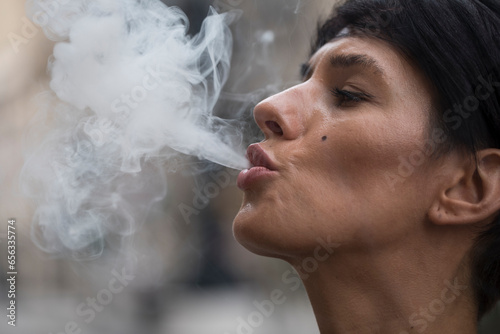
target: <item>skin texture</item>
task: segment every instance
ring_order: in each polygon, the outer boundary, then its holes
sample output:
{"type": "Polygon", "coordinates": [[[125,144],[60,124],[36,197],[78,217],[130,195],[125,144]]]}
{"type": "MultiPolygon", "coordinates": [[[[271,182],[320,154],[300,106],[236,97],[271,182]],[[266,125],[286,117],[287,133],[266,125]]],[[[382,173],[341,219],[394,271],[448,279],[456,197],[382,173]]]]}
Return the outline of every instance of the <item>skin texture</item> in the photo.
{"type": "Polygon", "coordinates": [[[333,40],[318,51],[308,62],[311,69],[302,83],[264,101],[255,108],[254,117],[267,138],[260,144],[275,165],[277,172],[252,184],[245,192],[242,206],[234,221],[233,230],[237,240],[253,253],[284,259],[293,265],[301,275],[311,301],[321,333],[476,333],[475,307],[469,282],[469,253],[478,228],[490,222],[500,207],[500,172],[499,150],[485,150],[478,153],[478,165],[466,154],[458,150],[436,156],[425,155],[412,172],[401,176],[401,164],[416,152],[424,152],[424,143],[432,141],[434,129],[430,120],[433,97],[433,88],[416,68],[388,44],[382,41],[358,36],[344,36],[333,40]],[[362,64],[339,62],[338,55],[362,55],[371,60],[362,64]],[[346,101],[344,97],[332,93],[335,89],[346,90],[363,97],[362,101],[346,101]],[[335,249],[331,254],[325,251],[324,243],[335,249]],[[399,176],[395,184],[388,175],[399,176]]]}

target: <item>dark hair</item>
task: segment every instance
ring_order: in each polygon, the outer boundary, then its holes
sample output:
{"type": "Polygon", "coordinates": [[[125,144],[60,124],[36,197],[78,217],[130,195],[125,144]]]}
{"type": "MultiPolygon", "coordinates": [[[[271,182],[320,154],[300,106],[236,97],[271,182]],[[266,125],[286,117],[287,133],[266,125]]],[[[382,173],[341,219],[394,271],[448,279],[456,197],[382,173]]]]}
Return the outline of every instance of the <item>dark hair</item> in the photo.
{"type": "MultiPolygon", "coordinates": [[[[435,88],[437,95],[434,119],[434,125],[444,130],[447,136],[447,147],[464,149],[473,154],[482,148],[500,148],[500,82],[496,81],[500,76],[500,0],[349,0],[342,5],[336,8],[332,16],[318,28],[318,34],[312,48],[312,54],[335,37],[345,28],[349,28],[349,33],[377,38],[385,41],[394,47],[421,70],[435,88]]],[[[474,289],[477,306],[478,320],[491,309],[500,298],[500,220],[497,216],[495,221],[479,234],[471,253],[472,264],[471,273],[471,283],[474,289]]]]}

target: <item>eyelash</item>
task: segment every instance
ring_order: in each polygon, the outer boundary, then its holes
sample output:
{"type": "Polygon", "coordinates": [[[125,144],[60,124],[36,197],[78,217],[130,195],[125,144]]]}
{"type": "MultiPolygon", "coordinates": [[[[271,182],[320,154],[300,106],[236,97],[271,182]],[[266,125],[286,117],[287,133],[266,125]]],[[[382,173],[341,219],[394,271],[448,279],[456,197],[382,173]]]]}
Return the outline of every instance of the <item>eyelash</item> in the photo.
{"type": "Polygon", "coordinates": [[[337,107],[341,107],[346,104],[349,103],[359,103],[367,100],[367,99],[371,97],[367,94],[363,93],[344,90],[342,90],[338,88],[335,88],[331,90],[331,92],[337,99],[338,97],[337,107]]]}

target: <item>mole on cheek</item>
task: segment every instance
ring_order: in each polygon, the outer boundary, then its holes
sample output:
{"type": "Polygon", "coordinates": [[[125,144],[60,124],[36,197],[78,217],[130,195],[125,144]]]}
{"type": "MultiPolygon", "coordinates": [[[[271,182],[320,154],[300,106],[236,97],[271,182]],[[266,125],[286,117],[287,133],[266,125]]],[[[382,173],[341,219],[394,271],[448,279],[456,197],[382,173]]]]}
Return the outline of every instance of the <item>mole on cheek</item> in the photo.
{"type": "Polygon", "coordinates": [[[322,141],[326,141],[327,140],[327,136],[323,136],[322,139],[322,141]]]}

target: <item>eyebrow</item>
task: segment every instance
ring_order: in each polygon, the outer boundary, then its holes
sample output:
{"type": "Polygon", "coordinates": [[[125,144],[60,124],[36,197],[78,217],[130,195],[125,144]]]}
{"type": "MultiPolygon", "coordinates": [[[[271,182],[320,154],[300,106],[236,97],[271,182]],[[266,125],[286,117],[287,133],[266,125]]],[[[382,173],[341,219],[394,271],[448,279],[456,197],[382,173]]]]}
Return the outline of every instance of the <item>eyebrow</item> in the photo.
{"type": "MultiPolygon", "coordinates": [[[[360,66],[369,69],[373,70],[377,74],[383,76],[385,75],[385,72],[375,59],[367,55],[361,54],[339,54],[330,56],[330,63],[332,67],[339,68],[347,68],[356,66],[360,66]]],[[[304,63],[301,68],[301,75],[304,80],[310,73],[313,69],[309,63],[304,63]]]]}

